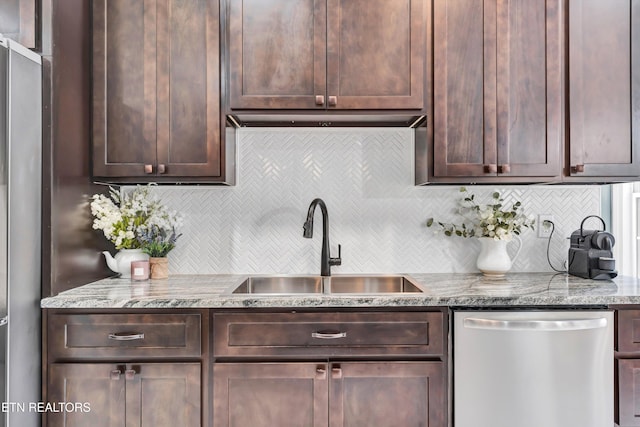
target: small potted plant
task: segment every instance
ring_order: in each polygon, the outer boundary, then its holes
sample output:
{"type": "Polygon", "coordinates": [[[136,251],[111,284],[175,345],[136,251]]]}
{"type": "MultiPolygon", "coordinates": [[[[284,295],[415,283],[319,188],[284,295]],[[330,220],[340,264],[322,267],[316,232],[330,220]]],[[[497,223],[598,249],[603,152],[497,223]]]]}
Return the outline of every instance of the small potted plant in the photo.
{"type": "Polygon", "coordinates": [[[481,244],[481,252],[477,261],[477,268],[487,276],[502,276],[510,269],[522,246],[522,242],[518,237],[525,228],[534,228],[534,220],[521,212],[521,202],[517,201],[510,206],[505,205],[504,200],[498,192],[492,193],[492,203],[481,205],[477,203],[473,194],[468,192],[465,187],[461,187],[460,191],[464,195],[456,212],[462,219],[461,223],[448,223],[436,221],[432,218],[427,219],[427,226],[431,227],[436,223],[446,236],[477,237],[481,244]],[[507,243],[514,239],[520,243],[514,257],[510,258],[506,250],[507,243]]]}
{"type": "Polygon", "coordinates": [[[140,232],[138,239],[143,252],[149,255],[150,275],[151,279],[162,279],[168,277],[168,260],[167,256],[170,251],[175,248],[176,241],[182,235],[176,233],[175,226],[170,229],[162,228],[155,224],[153,224],[140,232]]]}

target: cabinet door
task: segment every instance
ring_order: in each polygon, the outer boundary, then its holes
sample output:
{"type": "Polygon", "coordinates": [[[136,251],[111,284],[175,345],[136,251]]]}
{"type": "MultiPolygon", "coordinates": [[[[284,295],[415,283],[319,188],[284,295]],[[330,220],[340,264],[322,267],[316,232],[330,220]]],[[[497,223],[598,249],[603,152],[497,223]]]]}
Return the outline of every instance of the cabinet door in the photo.
{"type": "Polygon", "coordinates": [[[229,0],[229,56],[230,108],[235,109],[325,109],[326,77],[326,0],[229,0]]]}
{"type": "Polygon", "coordinates": [[[6,37],[16,41],[26,47],[31,48],[36,48],[36,0],[2,0],[0,3],[0,34],[6,37]]]}
{"type": "Polygon", "coordinates": [[[491,0],[484,2],[476,0],[434,0],[433,38],[434,42],[433,89],[433,156],[434,160],[433,173],[435,177],[468,176],[495,176],[497,171],[496,132],[496,62],[495,6],[491,0]]]}
{"type": "Polygon", "coordinates": [[[435,0],[434,5],[434,105],[433,156],[435,177],[530,176],[559,176],[561,169],[562,60],[561,13],[560,0],[486,0],[482,2],[474,0],[435,0]]]}
{"type": "Polygon", "coordinates": [[[142,177],[165,176],[188,177],[221,177],[221,141],[219,35],[219,2],[215,0],[169,0],[158,2],[151,0],[96,0],[94,4],[93,103],[93,177],[142,177]]]}
{"type": "Polygon", "coordinates": [[[201,425],[201,398],[200,363],[164,363],[162,364],[151,364],[129,365],[125,373],[126,381],[126,427],[197,427],[201,425]]]}
{"type": "Polygon", "coordinates": [[[619,407],[618,422],[621,427],[625,427],[640,426],[640,403],[637,398],[640,392],[640,360],[634,359],[617,360],[618,366],[618,403],[619,407]]]}
{"type": "Polygon", "coordinates": [[[426,28],[428,5],[424,0],[327,0],[328,27],[327,38],[327,85],[328,105],[329,109],[422,109],[424,105],[424,86],[426,82],[426,28]]]}
{"type": "Polygon", "coordinates": [[[497,51],[496,66],[497,96],[497,155],[498,171],[499,175],[524,176],[561,176],[562,120],[562,29],[563,15],[560,0],[497,0],[496,19],[497,51]]]}
{"type": "Polygon", "coordinates": [[[50,411],[46,413],[48,427],[121,427],[125,425],[125,393],[124,366],[108,364],[49,364],[47,390],[47,402],[53,405],[58,405],[62,402],[70,402],[90,405],[85,410],[65,412],[54,412],[50,411]]]}
{"type": "Polygon", "coordinates": [[[447,411],[445,382],[442,362],[356,362],[352,363],[331,363],[330,368],[331,383],[330,392],[330,427],[355,426],[370,426],[385,427],[408,426],[443,427],[447,425],[447,411]]]}
{"type": "Polygon", "coordinates": [[[636,141],[640,136],[640,43],[635,42],[640,39],[640,0],[583,0],[569,2],[569,84],[570,174],[577,176],[640,176],[640,157],[636,141]]]}
{"type": "Polygon", "coordinates": [[[219,43],[219,0],[168,0],[158,3],[157,14],[157,136],[157,174],[169,176],[221,176],[220,84],[219,43]]]}
{"type": "Polygon", "coordinates": [[[106,177],[143,176],[152,172],[156,162],[156,52],[157,48],[156,27],[156,2],[152,0],[94,0],[93,8],[93,175],[106,177]]]}
{"type": "Polygon", "coordinates": [[[176,426],[193,427],[200,426],[201,399],[200,386],[200,364],[196,363],[145,364],[123,365],[101,364],[53,364],[49,366],[48,393],[48,402],[55,404],[59,402],[87,403],[89,411],[77,410],[69,412],[47,412],[48,426],[81,427],[89,426],[96,427],[172,427],[176,426]]]}
{"type": "Polygon", "coordinates": [[[327,363],[215,363],[213,370],[214,383],[213,400],[214,427],[270,427],[277,426],[326,427],[328,423],[328,402],[327,363]]]}

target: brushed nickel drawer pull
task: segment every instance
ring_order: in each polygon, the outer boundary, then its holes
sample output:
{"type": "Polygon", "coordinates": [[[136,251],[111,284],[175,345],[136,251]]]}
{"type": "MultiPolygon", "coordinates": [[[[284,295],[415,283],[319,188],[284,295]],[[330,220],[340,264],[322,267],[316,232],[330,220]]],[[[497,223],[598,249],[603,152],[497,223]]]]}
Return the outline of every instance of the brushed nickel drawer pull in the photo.
{"type": "Polygon", "coordinates": [[[146,174],[151,174],[153,171],[153,165],[149,164],[145,164],[144,166],[144,170],[146,174]]]}
{"type": "Polygon", "coordinates": [[[337,96],[329,96],[328,98],[328,102],[329,106],[337,106],[337,96]]]}
{"type": "Polygon", "coordinates": [[[319,106],[323,106],[325,101],[324,100],[324,96],[320,95],[316,95],[315,100],[315,104],[319,106]]]}
{"type": "Polygon", "coordinates": [[[119,332],[115,333],[111,333],[107,336],[110,340],[119,341],[125,341],[140,340],[144,339],[144,333],[132,332],[119,332]]]}
{"type": "Polygon", "coordinates": [[[110,373],[110,379],[113,380],[119,380],[122,372],[121,371],[116,369],[117,370],[112,370],[110,373]]]}
{"type": "Polygon", "coordinates": [[[326,339],[334,339],[345,338],[348,334],[345,332],[322,331],[317,331],[319,332],[312,332],[311,336],[313,337],[311,338],[326,339]]]}

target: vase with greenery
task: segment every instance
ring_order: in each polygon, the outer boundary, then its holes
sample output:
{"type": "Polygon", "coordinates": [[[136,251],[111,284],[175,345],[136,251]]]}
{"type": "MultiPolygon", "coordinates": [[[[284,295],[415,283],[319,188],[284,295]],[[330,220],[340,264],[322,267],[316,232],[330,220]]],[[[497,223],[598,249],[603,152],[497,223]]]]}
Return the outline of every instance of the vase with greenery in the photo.
{"type": "Polygon", "coordinates": [[[428,227],[436,225],[446,236],[477,237],[481,245],[481,251],[477,260],[477,268],[488,276],[503,276],[509,269],[522,248],[522,242],[518,236],[527,228],[534,229],[534,219],[522,212],[522,202],[517,201],[509,206],[505,204],[499,192],[492,193],[492,201],[487,204],[478,204],[474,195],[463,186],[459,191],[464,194],[455,213],[463,220],[459,222],[442,222],[429,218],[426,223],[428,227]],[[513,257],[508,256],[506,244],[514,239],[519,243],[518,247],[513,257]]]}
{"type": "MultiPolygon", "coordinates": [[[[180,226],[182,221],[181,215],[165,206],[151,191],[153,184],[143,186],[137,186],[131,191],[120,191],[110,188],[109,195],[99,194],[93,195],[90,206],[93,217],[93,228],[102,231],[106,239],[110,241],[120,252],[114,257],[107,251],[103,252],[110,268],[119,273],[124,278],[130,277],[130,262],[136,260],[145,260],[149,257],[142,252],[144,241],[141,236],[155,235],[162,229],[166,235],[168,230],[175,234],[176,228],[180,226]]],[[[173,249],[176,237],[167,251],[173,249]]]]}

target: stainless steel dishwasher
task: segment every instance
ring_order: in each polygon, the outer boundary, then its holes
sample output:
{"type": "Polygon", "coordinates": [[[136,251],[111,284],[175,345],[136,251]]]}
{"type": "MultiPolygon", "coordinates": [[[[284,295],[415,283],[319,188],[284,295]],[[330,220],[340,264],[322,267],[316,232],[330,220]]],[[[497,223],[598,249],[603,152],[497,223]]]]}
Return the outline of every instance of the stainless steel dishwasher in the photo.
{"type": "Polygon", "coordinates": [[[613,312],[601,310],[532,311],[454,311],[454,344],[453,348],[454,380],[454,427],[610,427],[614,425],[613,334],[613,312]]]}

